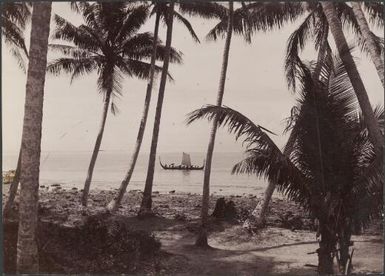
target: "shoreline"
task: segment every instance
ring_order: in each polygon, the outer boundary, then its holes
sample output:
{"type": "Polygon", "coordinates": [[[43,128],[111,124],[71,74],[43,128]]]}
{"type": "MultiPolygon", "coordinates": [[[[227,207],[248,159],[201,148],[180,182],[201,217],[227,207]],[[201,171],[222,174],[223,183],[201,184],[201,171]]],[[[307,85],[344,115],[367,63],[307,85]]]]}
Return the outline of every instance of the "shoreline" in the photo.
{"type": "MultiPolygon", "coordinates": [[[[144,231],[161,243],[160,254],[152,261],[146,261],[140,265],[138,273],[148,275],[158,274],[163,275],[187,274],[200,275],[234,275],[276,274],[315,275],[314,268],[306,265],[317,265],[317,254],[308,254],[318,249],[318,244],[311,220],[305,211],[289,200],[273,197],[267,218],[267,226],[253,235],[242,227],[243,221],[252,211],[260,198],[254,195],[238,196],[240,195],[225,196],[225,200],[233,200],[238,215],[235,221],[220,220],[210,217],[208,226],[209,242],[213,250],[198,249],[193,246],[200,223],[201,195],[188,193],[169,193],[153,192],[153,210],[156,216],[148,219],[138,219],[137,215],[142,195],[142,191],[132,190],[127,192],[117,213],[111,216],[112,221],[122,221],[129,226],[129,232],[144,231]],[[289,220],[299,218],[300,224],[291,224],[289,220]],[[159,271],[154,273],[153,262],[157,264],[159,271]]],[[[91,190],[88,207],[84,208],[80,205],[81,192],[76,189],[67,190],[60,187],[54,187],[48,191],[40,187],[39,200],[39,221],[45,225],[56,225],[65,232],[79,229],[89,217],[100,214],[105,211],[105,207],[114,196],[115,191],[91,190]]],[[[355,245],[354,269],[355,273],[382,272],[383,260],[381,253],[383,248],[382,221],[375,221],[362,235],[352,237],[355,245]]],[[[213,213],[216,200],[222,196],[212,194],[210,198],[209,215],[213,213]]],[[[69,273],[75,273],[70,264],[62,268],[69,273]]],[[[15,211],[10,217],[9,221],[17,222],[18,217],[15,211]]],[[[71,250],[60,253],[70,257],[71,250]]],[[[18,195],[15,202],[15,210],[18,205],[18,195]]],[[[3,204],[7,195],[3,193],[3,204]]]]}

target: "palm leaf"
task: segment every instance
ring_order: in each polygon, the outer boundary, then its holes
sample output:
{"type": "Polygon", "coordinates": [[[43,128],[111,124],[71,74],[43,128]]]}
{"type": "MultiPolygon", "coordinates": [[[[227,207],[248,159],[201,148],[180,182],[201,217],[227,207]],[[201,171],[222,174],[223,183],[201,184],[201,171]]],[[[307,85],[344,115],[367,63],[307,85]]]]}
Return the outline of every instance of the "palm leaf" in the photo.
{"type": "Polygon", "coordinates": [[[78,47],[92,51],[98,51],[102,46],[100,42],[100,39],[96,39],[95,34],[90,34],[88,26],[84,26],[77,27],[58,15],[54,15],[54,20],[56,24],[56,29],[54,30],[53,37],[55,39],[62,39],[62,40],[74,43],[78,47]]]}
{"type": "Polygon", "coordinates": [[[367,11],[369,15],[369,19],[371,23],[375,24],[380,27],[383,27],[384,25],[384,6],[383,2],[379,1],[365,1],[367,2],[363,2],[365,10],[367,11]]]}
{"type": "Polygon", "coordinates": [[[192,112],[187,117],[187,125],[198,119],[207,118],[210,122],[215,117],[218,123],[218,127],[226,125],[229,132],[235,134],[237,140],[243,136],[243,142],[246,146],[248,150],[246,151],[247,157],[242,161],[235,165],[232,171],[234,173],[240,173],[255,174],[258,176],[265,176],[270,181],[274,181],[280,187],[280,191],[284,191],[286,195],[292,199],[302,203],[305,207],[310,203],[304,199],[310,197],[310,191],[306,179],[302,174],[279,149],[266,133],[274,134],[272,132],[256,124],[240,113],[228,107],[222,107],[209,105],[192,112]]]}
{"type": "Polygon", "coordinates": [[[182,23],[187,29],[191,35],[195,42],[201,43],[193,28],[190,22],[180,14],[178,12],[174,11],[174,17],[182,23]]]}

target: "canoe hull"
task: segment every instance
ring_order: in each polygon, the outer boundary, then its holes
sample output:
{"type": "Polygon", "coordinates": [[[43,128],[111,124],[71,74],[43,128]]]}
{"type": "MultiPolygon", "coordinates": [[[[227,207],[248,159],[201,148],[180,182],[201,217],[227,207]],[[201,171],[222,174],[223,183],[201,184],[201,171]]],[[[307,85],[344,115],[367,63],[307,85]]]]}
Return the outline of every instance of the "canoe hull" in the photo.
{"type": "Polygon", "coordinates": [[[199,166],[184,167],[172,165],[162,164],[163,163],[159,160],[161,167],[165,170],[181,170],[185,171],[196,170],[203,170],[204,168],[204,166],[198,167],[199,166]]]}

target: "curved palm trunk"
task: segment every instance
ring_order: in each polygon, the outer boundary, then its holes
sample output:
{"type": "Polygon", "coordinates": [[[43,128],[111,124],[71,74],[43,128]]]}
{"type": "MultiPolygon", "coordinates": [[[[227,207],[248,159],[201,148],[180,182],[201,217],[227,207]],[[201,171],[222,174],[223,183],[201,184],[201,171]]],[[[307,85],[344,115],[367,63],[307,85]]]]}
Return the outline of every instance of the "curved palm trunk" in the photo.
{"type": "Polygon", "coordinates": [[[368,49],[369,53],[374,64],[383,86],[384,88],[384,60],[380,50],[375,41],[373,34],[370,30],[367,21],[363,12],[361,8],[361,2],[353,2],[351,3],[353,11],[360,29],[361,33],[366,44],[366,48],[368,49]]]}
{"type": "Polygon", "coordinates": [[[136,163],[141,146],[145,130],[151,98],[155,69],[155,65],[157,45],[158,34],[160,17],[160,13],[157,11],[156,16],[154,31],[154,35],[153,50],[151,60],[150,78],[147,87],[142,118],[139,129],[138,133],[135,147],[134,151],[128,171],[124,179],[121,184],[118,194],[109,204],[106,208],[111,212],[115,212],[119,208],[122,199],[126,191],[128,185],[132,176],[136,163]]]}
{"type": "Polygon", "coordinates": [[[98,135],[95,144],[91,159],[89,166],[86,180],[84,186],[81,202],[83,206],[87,206],[88,197],[94,169],[96,161],[99,151],[101,144],[105,126],[107,116],[109,108],[110,98],[112,92],[112,88],[110,88],[107,92],[104,101],[102,117],[102,119],[98,135]]]}
{"type": "MultiPolygon", "coordinates": [[[[246,228],[254,228],[258,229],[263,227],[266,222],[266,217],[268,213],[269,208],[268,208],[271,201],[272,196],[275,190],[276,182],[269,182],[264,194],[264,198],[261,201],[260,200],[252,213],[251,218],[246,220],[243,226],[246,228]]],[[[325,31],[324,38],[323,42],[320,47],[317,59],[317,64],[313,72],[313,76],[318,79],[321,72],[322,66],[322,62],[325,58],[326,53],[328,32],[328,27],[325,27],[325,31]]],[[[284,148],[283,153],[286,157],[290,155],[294,145],[295,141],[294,132],[292,131],[284,148]]],[[[323,168],[320,170],[323,171],[323,168]]]]}
{"type": "Polygon", "coordinates": [[[172,38],[174,5],[174,2],[171,2],[169,8],[168,16],[167,21],[167,30],[165,50],[165,57],[163,65],[161,79],[159,89],[158,99],[156,109],[154,125],[152,137],[151,147],[147,174],[145,186],[142,200],[140,210],[138,216],[144,216],[152,214],[151,207],[152,209],[152,191],[154,174],[155,168],[156,154],[158,141],[161,116],[163,102],[167,78],[170,55],[172,38]]]}
{"type": "MultiPolygon", "coordinates": [[[[211,129],[206,158],[204,173],[203,192],[202,198],[201,219],[201,228],[196,241],[195,245],[202,247],[208,247],[207,238],[207,225],[209,205],[210,181],[211,167],[213,154],[216,135],[217,125],[217,119],[215,116],[213,122],[211,129]]],[[[233,2],[229,0],[229,16],[230,20],[228,20],[226,37],[223,55],[223,59],[218,93],[217,98],[217,106],[221,106],[223,98],[225,86],[226,76],[228,64],[229,55],[233,26],[233,2]]]]}
{"type": "Polygon", "coordinates": [[[382,154],[383,142],[383,138],[378,124],[375,118],[374,113],[369,100],[368,95],[349,49],[342,29],[342,25],[337,15],[333,2],[321,1],[322,7],[337,46],[340,57],[343,62],[353,87],[362,111],[366,125],[367,126],[370,138],[374,146],[376,154],[382,154]]]}
{"type": "Polygon", "coordinates": [[[45,74],[47,63],[48,40],[50,25],[51,8],[52,2],[34,2],[33,7],[31,31],[30,58],[27,77],[25,107],[21,152],[21,165],[22,169],[20,181],[21,185],[19,211],[19,220],[17,250],[17,271],[20,273],[38,273],[39,267],[37,241],[38,203],[39,174],[43,111],[43,106],[45,74]]]}
{"type": "Polygon", "coordinates": [[[9,191],[9,195],[7,201],[4,206],[3,213],[3,218],[5,218],[9,215],[15,199],[17,192],[20,179],[21,167],[21,150],[20,148],[18,159],[15,175],[11,184],[9,191]]]}

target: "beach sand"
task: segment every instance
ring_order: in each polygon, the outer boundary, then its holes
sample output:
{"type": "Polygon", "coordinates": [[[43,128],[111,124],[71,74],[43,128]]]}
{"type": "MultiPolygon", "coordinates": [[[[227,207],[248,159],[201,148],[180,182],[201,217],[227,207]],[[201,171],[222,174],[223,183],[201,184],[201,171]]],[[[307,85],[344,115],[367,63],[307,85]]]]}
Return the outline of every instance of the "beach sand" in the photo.
{"type": "MultiPolygon", "coordinates": [[[[141,220],[136,217],[140,204],[142,193],[137,190],[128,191],[123,200],[122,206],[115,216],[124,219],[132,230],[141,230],[151,233],[162,243],[161,250],[166,253],[160,260],[156,273],[165,275],[176,274],[207,275],[230,275],[277,274],[286,273],[300,275],[316,274],[317,255],[313,253],[318,247],[315,233],[310,219],[303,210],[294,203],[279,197],[273,198],[267,222],[267,227],[257,233],[252,234],[242,227],[242,221],[254,208],[258,200],[255,195],[233,196],[225,196],[226,200],[234,201],[238,216],[237,221],[225,221],[212,218],[210,222],[209,233],[209,243],[213,249],[198,249],[193,246],[195,237],[199,224],[199,218],[201,202],[201,195],[182,193],[153,193],[153,209],[157,216],[152,218],[141,220]],[[283,219],[285,215],[290,218],[300,218],[301,223],[294,226],[283,219]]],[[[76,189],[65,190],[60,187],[40,187],[40,201],[39,212],[41,221],[57,223],[67,227],[75,227],[82,224],[86,215],[96,214],[103,211],[107,203],[113,198],[115,191],[91,191],[87,211],[79,205],[81,192],[76,189]]],[[[382,225],[380,221],[376,221],[361,235],[353,237],[355,251],[353,259],[354,273],[379,273],[383,271],[383,246],[382,225]]],[[[210,199],[210,215],[213,210],[219,195],[212,195],[210,199]]],[[[155,273],[145,269],[146,275],[155,273]]],[[[7,195],[3,193],[3,202],[7,195]]]]}

